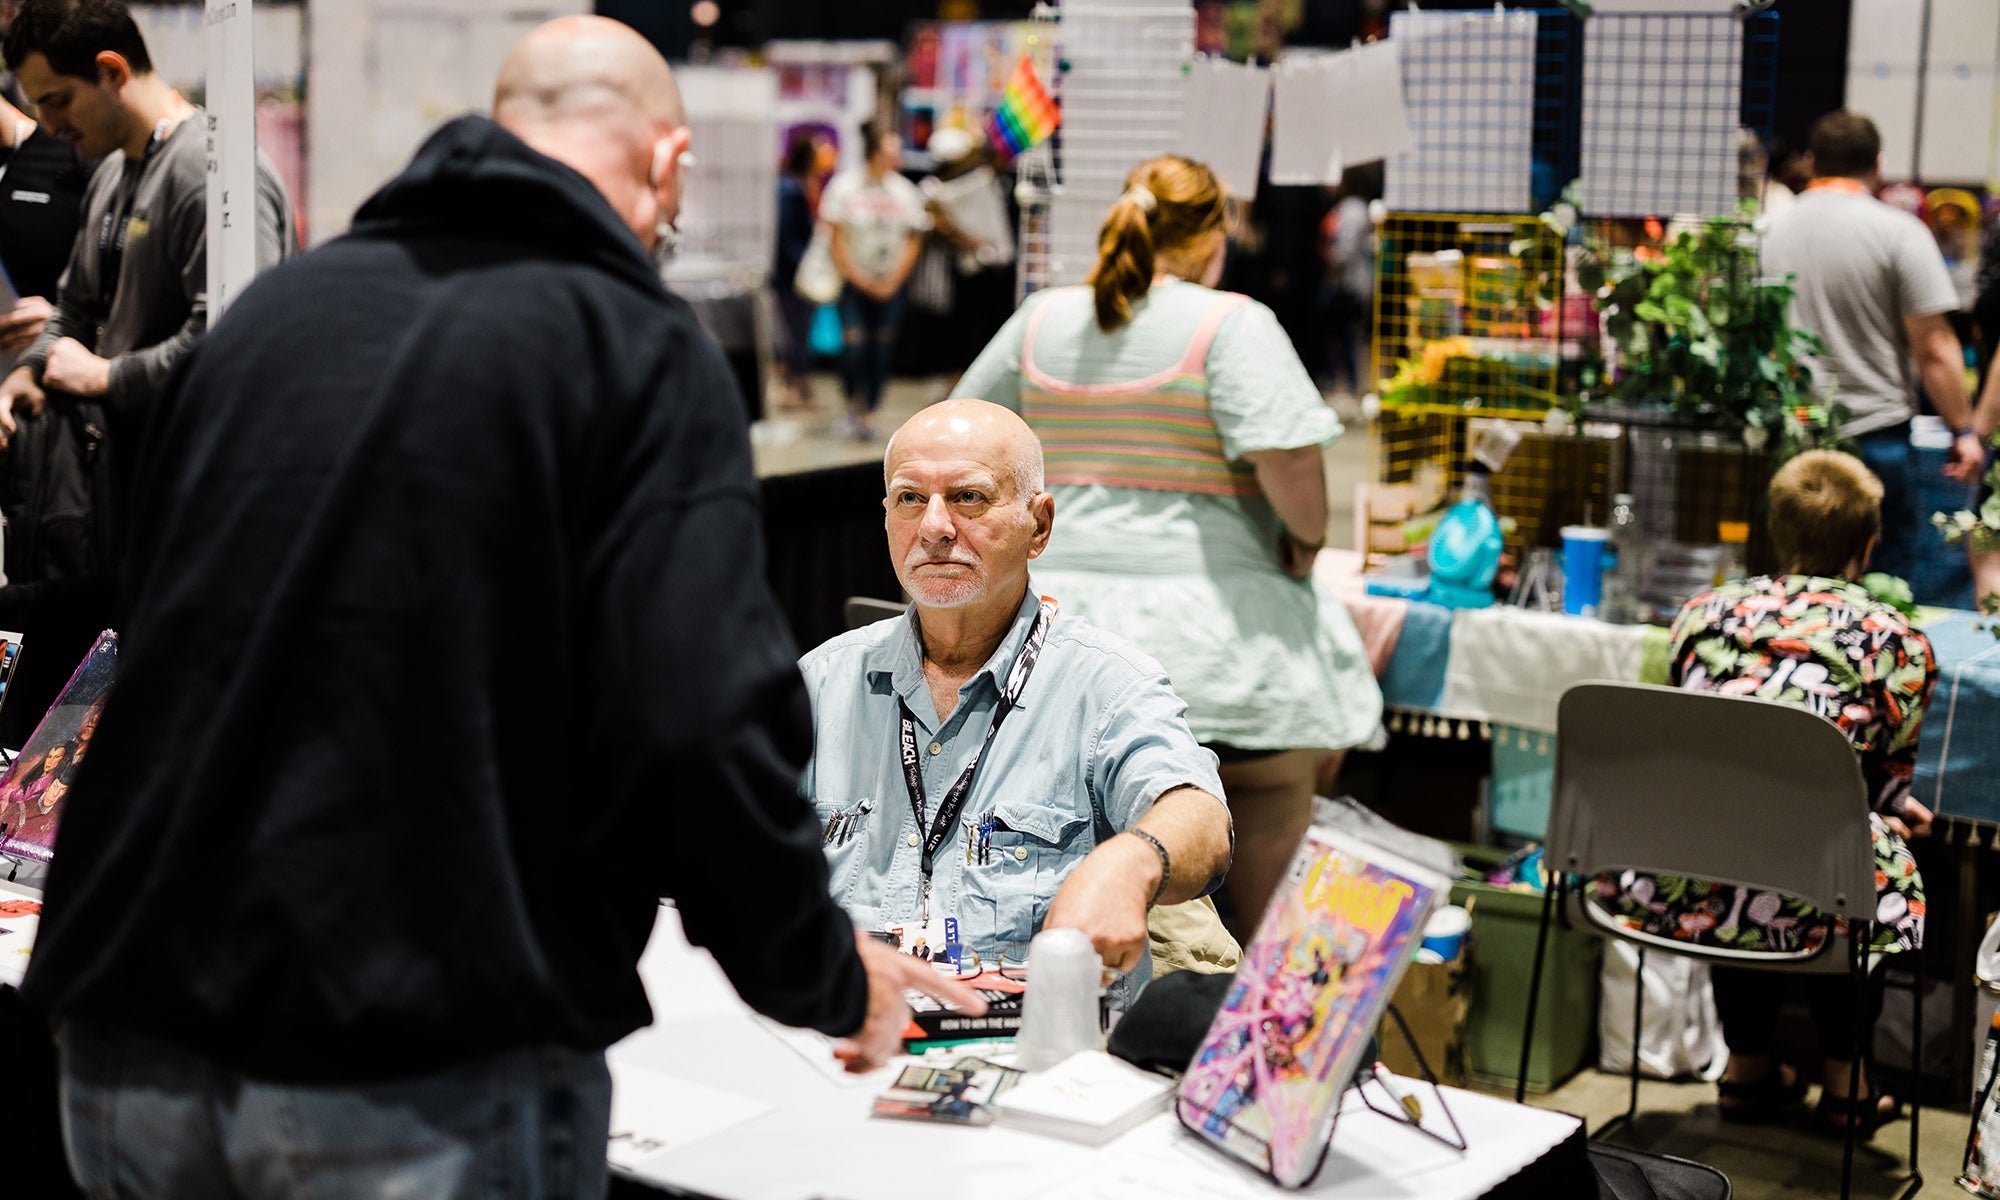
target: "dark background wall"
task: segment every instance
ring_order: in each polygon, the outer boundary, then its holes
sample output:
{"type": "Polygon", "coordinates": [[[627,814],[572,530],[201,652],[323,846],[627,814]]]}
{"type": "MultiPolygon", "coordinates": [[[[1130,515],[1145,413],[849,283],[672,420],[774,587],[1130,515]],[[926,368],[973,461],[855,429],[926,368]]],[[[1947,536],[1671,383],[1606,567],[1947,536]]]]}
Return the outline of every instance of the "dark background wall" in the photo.
{"type": "Polygon", "coordinates": [[[1775,7],[1781,23],[1778,56],[1774,141],[1779,152],[1803,148],[1807,128],[1816,117],[1840,107],[1843,100],[1852,0],[1781,0],[1775,7]]]}

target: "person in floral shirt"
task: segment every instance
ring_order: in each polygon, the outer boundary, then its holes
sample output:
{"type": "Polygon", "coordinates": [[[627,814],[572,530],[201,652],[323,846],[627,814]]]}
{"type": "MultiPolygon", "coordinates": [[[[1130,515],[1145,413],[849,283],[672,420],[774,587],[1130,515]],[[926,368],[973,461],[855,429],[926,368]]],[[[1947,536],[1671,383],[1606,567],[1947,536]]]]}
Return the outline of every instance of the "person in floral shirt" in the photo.
{"type": "MultiPolygon", "coordinates": [[[[1687,602],[1673,624],[1670,654],[1670,677],[1680,688],[1776,700],[1808,709],[1835,723],[1854,745],[1869,789],[1877,887],[1875,951],[1893,952],[1921,945],[1925,910],[1922,883],[1904,839],[1928,833],[1932,813],[1910,795],[1919,731],[1936,676],[1931,646],[1900,611],[1875,599],[1857,582],[1880,536],[1881,483],[1858,459],[1845,454],[1814,450],[1791,459],[1774,477],[1769,489],[1770,533],[1785,574],[1732,581],[1687,602]]],[[[1593,900],[1622,924],[1654,935],[1740,950],[1794,952],[1821,945],[1834,921],[1806,902],[1780,893],[1629,871],[1593,881],[1593,900]]],[[[1734,1120],[1767,1120],[1804,1095],[1803,1081],[1772,1058],[1779,1004],[1791,975],[1716,966],[1712,971],[1716,1004],[1731,1055],[1721,1085],[1722,1115],[1734,1120]]],[[[1857,1037],[1861,1005],[1879,1013],[1879,987],[1856,988],[1843,978],[1819,976],[1806,988],[1826,1063],[1820,1113],[1838,1129],[1851,1120],[1870,1130],[1895,1117],[1895,1103],[1865,1083],[1859,1100],[1850,1095],[1850,1066],[1863,1047],[1857,1037]]]]}

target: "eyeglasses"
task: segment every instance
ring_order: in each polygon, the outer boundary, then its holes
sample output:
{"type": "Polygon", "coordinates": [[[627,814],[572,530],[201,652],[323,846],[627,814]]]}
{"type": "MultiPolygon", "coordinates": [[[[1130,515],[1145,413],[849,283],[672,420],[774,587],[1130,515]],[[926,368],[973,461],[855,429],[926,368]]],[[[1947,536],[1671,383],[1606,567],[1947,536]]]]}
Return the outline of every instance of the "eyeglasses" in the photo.
{"type": "MultiPolygon", "coordinates": [[[[965,947],[953,971],[954,978],[967,979],[983,974],[987,970],[981,955],[971,947],[965,947]]],[[[993,972],[1000,978],[1013,982],[1026,982],[1028,977],[1026,959],[1016,958],[1014,966],[1010,967],[1007,953],[1003,950],[999,954],[992,968],[993,972]]]]}

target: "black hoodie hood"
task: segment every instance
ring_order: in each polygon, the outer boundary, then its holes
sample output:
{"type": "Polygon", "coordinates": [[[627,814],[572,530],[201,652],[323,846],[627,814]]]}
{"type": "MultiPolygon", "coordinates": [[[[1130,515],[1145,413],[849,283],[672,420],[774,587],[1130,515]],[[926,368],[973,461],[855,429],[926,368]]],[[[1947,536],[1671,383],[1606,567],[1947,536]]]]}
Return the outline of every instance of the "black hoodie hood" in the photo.
{"type": "Polygon", "coordinates": [[[489,118],[469,114],[441,126],[420,148],[408,166],[357,209],[352,232],[363,235],[433,228],[469,238],[489,234],[518,243],[525,241],[558,253],[588,260],[650,291],[664,292],[656,267],[644,248],[593,185],[571,167],[538,152],[489,118]]]}

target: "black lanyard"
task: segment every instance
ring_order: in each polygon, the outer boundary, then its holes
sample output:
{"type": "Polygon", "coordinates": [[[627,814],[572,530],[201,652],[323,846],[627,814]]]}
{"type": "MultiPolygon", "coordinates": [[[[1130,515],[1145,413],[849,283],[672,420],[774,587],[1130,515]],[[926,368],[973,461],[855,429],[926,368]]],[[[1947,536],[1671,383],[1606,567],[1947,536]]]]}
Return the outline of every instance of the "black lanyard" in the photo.
{"type": "Polygon", "coordinates": [[[162,120],[149,141],[140,160],[135,164],[128,158],[123,167],[120,182],[121,193],[113,209],[104,213],[97,236],[99,283],[104,312],[108,314],[118,286],[131,218],[146,167],[166,141],[168,122],[162,120]]]}
{"type": "MultiPolygon", "coordinates": [[[[1007,677],[990,727],[978,750],[945,795],[921,845],[921,871],[927,893],[936,853],[949,837],[968,796],[977,769],[992,744],[1003,721],[1018,702],[1041,651],[1055,611],[1055,602],[1044,598],[1023,647],[1007,677]]],[[[918,831],[925,831],[925,799],[917,743],[915,719],[906,702],[900,700],[900,754],[906,786],[918,831]]]]}

